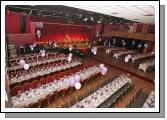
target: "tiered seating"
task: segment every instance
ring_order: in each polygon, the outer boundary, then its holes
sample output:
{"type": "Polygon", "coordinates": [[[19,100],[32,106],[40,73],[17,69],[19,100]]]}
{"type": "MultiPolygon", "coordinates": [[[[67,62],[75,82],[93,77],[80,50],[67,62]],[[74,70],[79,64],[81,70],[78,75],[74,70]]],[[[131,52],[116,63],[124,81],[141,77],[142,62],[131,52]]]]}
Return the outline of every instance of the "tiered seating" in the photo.
{"type": "MultiPolygon", "coordinates": [[[[29,106],[29,104],[34,103],[36,103],[39,99],[44,98],[49,95],[51,100],[48,100],[50,104],[51,101],[53,101],[58,97],[63,96],[68,92],[70,91],[69,84],[69,80],[68,78],[72,75],[76,75],[72,73],[71,71],[70,76],[63,75],[65,76],[62,78],[58,78],[58,76],[55,77],[59,79],[54,79],[54,81],[50,83],[43,85],[39,85],[39,81],[37,86],[37,82],[33,84],[32,82],[31,86],[31,90],[22,93],[18,96],[13,96],[12,99],[13,107],[16,107],[29,106]],[[54,95],[55,94],[57,95],[54,95]]],[[[89,78],[94,75],[100,73],[100,68],[96,66],[88,65],[85,66],[79,69],[77,68],[73,71],[77,71],[77,75],[78,73],[81,77],[81,85],[83,81],[88,78],[89,78]],[[81,75],[85,74],[84,75],[84,76],[81,75]]],[[[40,108],[40,105],[39,106],[40,108]]]]}
{"type": "Polygon", "coordinates": [[[150,95],[149,96],[143,106],[143,108],[151,108],[155,107],[155,91],[151,91],[150,95]]]}

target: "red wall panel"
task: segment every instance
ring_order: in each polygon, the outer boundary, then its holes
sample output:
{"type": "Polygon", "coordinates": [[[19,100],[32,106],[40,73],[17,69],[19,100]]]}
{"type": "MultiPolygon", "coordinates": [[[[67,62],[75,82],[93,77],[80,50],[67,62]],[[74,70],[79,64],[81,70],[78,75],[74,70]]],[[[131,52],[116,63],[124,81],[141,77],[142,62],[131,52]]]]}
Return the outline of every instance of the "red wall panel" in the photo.
{"type": "Polygon", "coordinates": [[[8,35],[9,42],[11,42],[16,46],[14,47],[18,47],[17,48],[26,44],[33,43],[34,41],[31,33],[26,33],[28,34],[14,34],[8,35]]]}
{"type": "MultiPolygon", "coordinates": [[[[13,12],[8,12],[10,13],[5,14],[5,28],[7,33],[10,34],[20,34],[21,33],[20,30],[20,16],[24,14],[21,14],[13,12]]],[[[27,15],[26,18],[26,33],[30,33],[31,32],[30,29],[30,16],[27,15]]]]}
{"type": "Polygon", "coordinates": [[[6,14],[5,15],[5,31],[9,34],[19,34],[20,32],[20,15],[17,13],[10,12],[6,14]]]}

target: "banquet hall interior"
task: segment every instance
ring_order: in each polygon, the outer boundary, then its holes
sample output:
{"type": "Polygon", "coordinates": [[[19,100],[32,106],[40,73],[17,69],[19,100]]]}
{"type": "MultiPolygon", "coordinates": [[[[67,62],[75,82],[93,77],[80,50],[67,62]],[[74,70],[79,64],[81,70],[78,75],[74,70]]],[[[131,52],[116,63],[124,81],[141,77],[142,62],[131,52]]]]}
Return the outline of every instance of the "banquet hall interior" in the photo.
{"type": "Polygon", "coordinates": [[[5,106],[7,108],[154,108],[155,106],[155,44],[155,7],[151,5],[130,5],[128,6],[118,5],[99,6],[79,5],[8,5],[5,8],[5,89],[6,93],[5,106]]]}

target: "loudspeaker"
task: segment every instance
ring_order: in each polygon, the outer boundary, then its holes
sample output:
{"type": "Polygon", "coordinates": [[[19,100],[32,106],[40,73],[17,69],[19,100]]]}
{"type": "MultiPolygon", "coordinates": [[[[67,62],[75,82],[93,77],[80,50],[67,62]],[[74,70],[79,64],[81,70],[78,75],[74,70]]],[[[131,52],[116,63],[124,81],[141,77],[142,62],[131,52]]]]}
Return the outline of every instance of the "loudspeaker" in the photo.
{"type": "Polygon", "coordinates": [[[22,33],[26,33],[26,16],[22,16],[21,14],[20,19],[20,32],[22,33]]]}

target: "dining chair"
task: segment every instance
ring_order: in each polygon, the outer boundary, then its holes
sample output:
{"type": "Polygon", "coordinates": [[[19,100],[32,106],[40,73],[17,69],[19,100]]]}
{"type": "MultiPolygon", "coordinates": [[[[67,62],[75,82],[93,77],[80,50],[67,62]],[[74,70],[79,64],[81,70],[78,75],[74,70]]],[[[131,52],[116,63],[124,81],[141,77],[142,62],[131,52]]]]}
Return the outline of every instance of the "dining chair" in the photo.
{"type": "Polygon", "coordinates": [[[38,82],[39,81],[36,80],[32,81],[31,85],[31,89],[34,89],[38,87],[38,82]]]}
{"type": "Polygon", "coordinates": [[[10,89],[12,89],[16,86],[19,86],[20,84],[20,82],[14,82],[16,83],[11,83],[10,85],[10,89]]]}
{"type": "Polygon", "coordinates": [[[46,78],[42,78],[39,80],[39,84],[42,85],[46,85],[47,81],[47,79],[46,78]]]}
{"type": "Polygon", "coordinates": [[[57,92],[54,92],[54,93],[50,95],[49,103],[51,103],[55,101],[57,97],[57,92]]]}
{"type": "Polygon", "coordinates": [[[40,108],[46,108],[48,105],[50,97],[49,96],[45,98],[43,98],[39,100],[38,101],[40,105],[40,108]]]}
{"type": "Polygon", "coordinates": [[[54,79],[53,78],[50,74],[47,78],[47,83],[49,83],[53,82],[54,79]]]}
{"type": "Polygon", "coordinates": [[[15,86],[12,90],[12,96],[15,96],[21,93],[22,91],[22,87],[20,86],[15,86]]]}
{"type": "Polygon", "coordinates": [[[29,81],[27,80],[23,80],[21,81],[20,82],[21,87],[22,86],[29,81]]]}
{"type": "Polygon", "coordinates": [[[24,83],[24,85],[22,87],[22,91],[24,92],[30,90],[31,85],[29,84],[31,83],[24,83]]]}
{"type": "Polygon", "coordinates": [[[40,106],[41,105],[37,102],[35,102],[30,104],[29,103],[28,108],[39,108],[40,106]]]}

